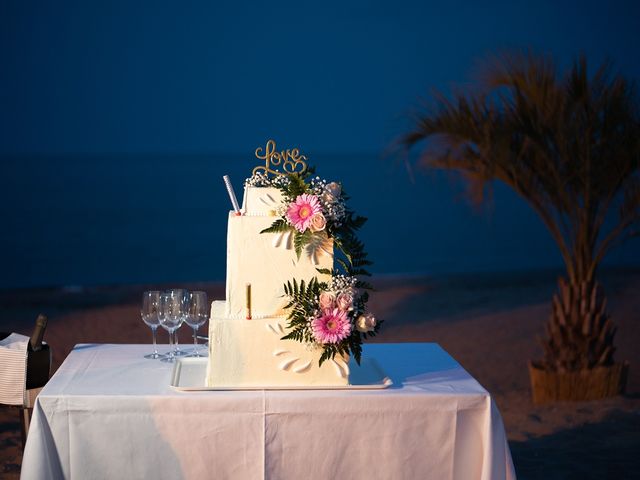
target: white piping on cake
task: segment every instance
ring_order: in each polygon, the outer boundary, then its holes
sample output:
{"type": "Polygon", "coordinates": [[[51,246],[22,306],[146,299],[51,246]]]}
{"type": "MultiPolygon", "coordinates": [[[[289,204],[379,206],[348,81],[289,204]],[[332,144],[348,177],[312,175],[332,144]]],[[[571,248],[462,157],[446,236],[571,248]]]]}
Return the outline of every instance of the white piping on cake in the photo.
{"type": "Polygon", "coordinates": [[[264,205],[268,206],[272,206],[277,204],[276,200],[269,194],[267,193],[264,194],[266,195],[259,197],[259,199],[264,205]],[[269,201],[266,201],[265,198],[266,197],[269,201]]]}
{"type": "Polygon", "coordinates": [[[349,372],[348,371],[348,367],[345,366],[347,365],[340,365],[335,359],[331,359],[332,364],[333,364],[337,374],[341,377],[343,378],[347,378],[349,372]]]}
{"type": "Polygon", "coordinates": [[[309,361],[304,364],[300,366],[294,368],[293,371],[296,373],[303,373],[309,370],[311,366],[312,362],[310,361],[309,361]]]}
{"type": "Polygon", "coordinates": [[[343,369],[345,373],[345,377],[349,375],[350,374],[350,370],[348,364],[341,358],[340,357],[337,361],[341,366],[343,369]]]}
{"type": "Polygon", "coordinates": [[[272,246],[277,248],[278,247],[279,247],[283,239],[283,233],[280,233],[275,235],[272,242],[272,246]]]}
{"type": "Polygon", "coordinates": [[[288,370],[290,366],[300,359],[296,357],[295,357],[287,360],[286,360],[279,365],[278,368],[281,370],[288,370]]]}

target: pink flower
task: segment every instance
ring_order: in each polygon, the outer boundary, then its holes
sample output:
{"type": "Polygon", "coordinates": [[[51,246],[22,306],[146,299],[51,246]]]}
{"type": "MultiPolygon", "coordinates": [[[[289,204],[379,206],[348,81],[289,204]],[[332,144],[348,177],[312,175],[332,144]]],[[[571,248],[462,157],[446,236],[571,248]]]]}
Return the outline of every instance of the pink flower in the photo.
{"type": "Polygon", "coordinates": [[[338,295],[337,300],[337,305],[340,310],[347,311],[353,306],[353,295],[350,293],[342,293],[338,295]]]}
{"type": "Polygon", "coordinates": [[[315,214],[321,213],[322,207],[316,195],[301,194],[289,206],[286,213],[286,217],[288,220],[298,231],[303,232],[309,227],[315,214]]]}
{"type": "Polygon", "coordinates": [[[333,344],[338,343],[345,338],[351,333],[351,325],[347,313],[336,308],[336,309],[323,311],[322,315],[312,321],[311,326],[313,335],[317,342],[323,344],[329,343],[333,344]]]}
{"type": "Polygon", "coordinates": [[[376,319],[372,314],[368,313],[359,317],[356,322],[356,329],[362,333],[366,333],[374,330],[376,325],[376,319]]]}
{"type": "Polygon", "coordinates": [[[325,310],[330,310],[334,308],[335,308],[334,302],[335,300],[335,295],[329,292],[324,291],[320,294],[319,299],[320,308],[324,311],[325,310]]]}
{"type": "Polygon", "coordinates": [[[323,214],[321,213],[316,213],[311,219],[311,221],[309,227],[312,232],[318,232],[324,230],[326,226],[326,220],[323,214]]]}

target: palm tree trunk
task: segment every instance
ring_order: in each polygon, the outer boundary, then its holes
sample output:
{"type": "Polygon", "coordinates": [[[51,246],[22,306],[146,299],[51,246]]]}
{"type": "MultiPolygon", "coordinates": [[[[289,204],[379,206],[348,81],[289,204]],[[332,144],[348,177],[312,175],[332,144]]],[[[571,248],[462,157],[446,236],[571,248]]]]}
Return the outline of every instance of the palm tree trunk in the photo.
{"type": "Polygon", "coordinates": [[[550,371],[565,372],[591,369],[597,366],[613,365],[613,354],[615,350],[613,343],[615,328],[606,310],[606,301],[601,286],[596,282],[584,280],[577,282],[568,282],[560,276],[559,281],[559,291],[554,295],[551,315],[546,326],[546,337],[543,341],[545,367],[550,371]]]}

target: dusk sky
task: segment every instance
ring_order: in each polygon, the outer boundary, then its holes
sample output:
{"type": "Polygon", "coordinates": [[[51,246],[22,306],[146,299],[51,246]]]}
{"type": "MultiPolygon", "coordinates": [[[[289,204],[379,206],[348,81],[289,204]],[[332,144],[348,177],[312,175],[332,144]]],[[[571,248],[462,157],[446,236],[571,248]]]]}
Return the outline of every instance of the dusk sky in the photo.
{"type": "Polygon", "coordinates": [[[470,81],[479,60],[502,50],[525,48],[551,54],[564,65],[583,51],[593,65],[608,57],[623,74],[639,77],[640,2],[600,2],[512,1],[496,2],[362,1],[336,2],[183,2],[79,1],[39,2],[10,0],[0,3],[0,153],[50,153],[158,152],[169,153],[248,152],[272,136],[284,144],[298,144],[313,152],[381,152],[405,129],[410,109],[435,88],[445,91],[470,81]]]}
{"type": "MultiPolygon", "coordinates": [[[[230,207],[220,177],[230,173],[238,190],[256,162],[252,152],[272,137],[280,148],[300,147],[323,176],[344,182],[359,213],[371,218],[362,233],[377,273],[415,273],[424,274],[562,267],[558,252],[541,222],[526,204],[506,188],[499,188],[491,213],[482,215],[466,206],[445,177],[417,174],[413,183],[397,157],[387,155],[395,139],[410,128],[410,113],[436,91],[470,88],[483,60],[502,52],[526,49],[553,57],[562,71],[582,52],[593,69],[609,58],[615,69],[631,79],[640,79],[640,2],[470,2],[290,2],[286,3],[83,1],[0,1],[0,159],[4,172],[0,200],[3,234],[0,238],[1,287],[225,279],[226,213],[230,207]],[[162,228],[167,217],[172,228],[162,228]]],[[[607,261],[617,265],[640,265],[637,241],[612,252],[607,261]]]]}

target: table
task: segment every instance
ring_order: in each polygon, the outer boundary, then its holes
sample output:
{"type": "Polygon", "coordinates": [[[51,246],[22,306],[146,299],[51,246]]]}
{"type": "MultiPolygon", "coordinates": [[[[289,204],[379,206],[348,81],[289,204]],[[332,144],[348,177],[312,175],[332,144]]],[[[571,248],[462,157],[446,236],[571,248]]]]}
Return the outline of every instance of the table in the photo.
{"type": "Polygon", "coordinates": [[[387,390],[347,391],[342,390],[175,392],[169,386],[172,365],[141,357],[151,349],[149,345],[78,344],[42,391],[35,406],[22,465],[22,479],[116,479],[127,478],[168,479],[197,478],[264,479],[342,479],[515,479],[515,474],[500,414],[488,392],[437,344],[430,343],[366,344],[364,354],[375,358],[395,383],[387,390]]]}

